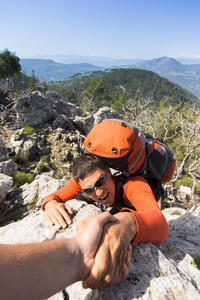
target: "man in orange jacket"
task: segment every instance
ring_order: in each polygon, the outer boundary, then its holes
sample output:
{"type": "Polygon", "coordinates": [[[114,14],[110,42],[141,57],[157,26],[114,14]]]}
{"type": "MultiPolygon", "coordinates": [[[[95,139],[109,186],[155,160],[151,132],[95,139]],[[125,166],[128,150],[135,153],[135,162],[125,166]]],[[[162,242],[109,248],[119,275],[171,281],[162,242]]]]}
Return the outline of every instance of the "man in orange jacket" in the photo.
{"type": "Polygon", "coordinates": [[[109,223],[105,225],[97,253],[95,257],[95,263],[88,278],[82,283],[85,288],[89,287],[93,289],[104,287],[109,287],[116,283],[120,277],[121,267],[125,261],[126,253],[130,243],[134,243],[151,242],[157,245],[162,243],[168,238],[169,230],[166,220],[160,210],[150,187],[141,176],[132,177],[128,177],[123,187],[123,193],[119,196],[124,199],[122,205],[116,190],[117,179],[111,173],[109,169],[99,158],[92,154],[88,153],[84,153],[74,161],[72,170],[73,178],[66,186],[44,198],[42,206],[44,213],[44,217],[50,225],[54,225],[58,228],[64,228],[71,223],[70,215],[73,213],[73,208],[64,202],[75,197],[80,193],[88,196],[92,199],[108,207],[112,207],[118,211],[115,215],[118,221],[113,224],[109,223]]]}

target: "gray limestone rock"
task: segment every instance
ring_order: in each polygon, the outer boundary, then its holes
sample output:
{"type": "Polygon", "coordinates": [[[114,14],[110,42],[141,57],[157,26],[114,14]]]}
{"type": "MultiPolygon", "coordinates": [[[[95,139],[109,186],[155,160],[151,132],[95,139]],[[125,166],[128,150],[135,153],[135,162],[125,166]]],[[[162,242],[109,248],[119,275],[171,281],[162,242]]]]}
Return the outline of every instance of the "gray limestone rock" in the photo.
{"type": "Polygon", "coordinates": [[[54,100],[49,98],[46,95],[36,91],[27,96],[19,98],[16,102],[14,108],[17,114],[17,119],[19,123],[23,126],[27,123],[31,126],[35,127],[36,126],[42,127],[50,125],[53,129],[60,127],[65,128],[69,128],[75,130],[74,126],[72,124],[65,114],[69,114],[69,118],[77,111],[80,115],[80,111],[72,105],[68,105],[58,99],[54,100]],[[73,113],[70,112],[73,111],[73,113]]]}
{"type": "Polygon", "coordinates": [[[0,158],[1,158],[7,155],[8,154],[8,150],[3,140],[0,138],[0,158]]]}
{"type": "Polygon", "coordinates": [[[12,177],[8,176],[4,174],[0,173],[0,202],[1,202],[5,199],[6,195],[12,186],[13,182],[13,181],[12,177]]]}
{"type": "Polygon", "coordinates": [[[181,261],[188,254],[194,258],[200,256],[200,218],[190,213],[183,209],[177,208],[170,208],[172,209],[167,209],[163,211],[164,214],[168,222],[170,231],[170,235],[166,242],[160,246],[160,249],[164,250],[175,258],[181,261]]]}
{"type": "MultiPolygon", "coordinates": [[[[155,246],[150,243],[138,244],[133,245],[133,250],[131,264],[128,277],[114,286],[108,289],[91,290],[82,288],[81,282],[78,282],[66,288],[66,289],[48,299],[55,300],[67,299],[74,300],[105,300],[109,299],[146,300],[180,300],[200,300],[200,271],[194,267],[191,263],[200,248],[199,243],[199,225],[200,219],[197,217],[183,210],[181,215],[176,214],[176,209],[167,210],[163,213],[169,218],[169,224],[171,231],[169,239],[163,245],[155,246]],[[187,246],[183,253],[183,246],[186,242],[187,246]]],[[[19,221],[0,228],[0,239],[1,243],[16,243],[39,242],[52,239],[69,238],[75,236],[75,223],[92,215],[96,215],[100,213],[102,209],[83,201],[71,200],[67,203],[72,206],[74,210],[73,223],[68,228],[59,230],[54,227],[47,225],[43,218],[41,211],[36,211],[19,221]]]]}
{"type": "Polygon", "coordinates": [[[0,173],[2,173],[12,177],[15,173],[17,170],[17,164],[11,159],[7,158],[6,160],[0,161],[0,173]]]}
{"type": "Polygon", "coordinates": [[[14,132],[10,139],[11,146],[17,157],[23,157],[28,159],[32,162],[38,155],[40,156],[45,155],[49,153],[49,151],[45,145],[44,136],[37,135],[36,133],[30,136],[24,134],[24,129],[19,129],[14,132]]]}
{"type": "Polygon", "coordinates": [[[100,108],[94,115],[89,115],[85,117],[79,116],[77,116],[75,117],[73,122],[76,126],[78,128],[85,134],[88,134],[94,124],[100,122],[105,119],[109,119],[113,118],[122,119],[122,118],[117,112],[112,109],[108,107],[102,107],[104,108],[100,108]]]}
{"type": "Polygon", "coordinates": [[[123,119],[117,112],[112,109],[108,107],[103,107],[99,109],[94,115],[94,124],[98,123],[104,120],[105,119],[123,119]]]}
{"type": "Polygon", "coordinates": [[[43,198],[49,194],[57,190],[63,186],[60,180],[55,179],[50,176],[43,174],[36,176],[34,181],[30,184],[26,183],[19,188],[18,188],[14,190],[9,193],[9,199],[12,199],[19,203],[26,205],[35,202],[37,199],[37,204],[36,202],[37,207],[40,207],[42,202],[43,198]]]}
{"type": "Polygon", "coordinates": [[[94,119],[93,115],[91,115],[84,117],[80,116],[76,116],[73,121],[74,125],[82,132],[85,134],[87,134],[90,130],[92,127],[94,123],[94,119]]]}

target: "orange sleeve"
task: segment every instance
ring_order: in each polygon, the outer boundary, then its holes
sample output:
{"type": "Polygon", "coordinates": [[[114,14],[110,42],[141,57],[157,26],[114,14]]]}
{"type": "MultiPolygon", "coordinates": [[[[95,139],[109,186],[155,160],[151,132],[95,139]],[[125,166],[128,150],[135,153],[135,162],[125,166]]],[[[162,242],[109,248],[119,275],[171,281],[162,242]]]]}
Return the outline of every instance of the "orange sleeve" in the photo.
{"type": "Polygon", "coordinates": [[[44,212],[45,208],[45,204],[50,201],[54,199],[58,201],[58,202],[65,203],[66,201],[76,197],[79,192],[80,194],[81,190],[81,189],[74,179],[71,179],[68,184],[64,186],[55,192],[47,196],[43,199],[42,205],[41,207],[44,212]]]}
{"type": "MultiPolygon", "coordinates": [[[[163,243],[167,239],[169,235],[169,229],[168,224],[159,207],[154,196],[152,191],[150,187],[146,182],[141,176],[136,176],[138,177],[133,177],[128,179],[124,189],[124,198],[127,204],[133,204],[137,211],[130,210],[134,215],[136,222],[137,229],[137,233],[133,243],[137,243],[150,242],[156,245],[163,243]]],[[[127,207],[122,209],[127,210],[127,207]]]]}

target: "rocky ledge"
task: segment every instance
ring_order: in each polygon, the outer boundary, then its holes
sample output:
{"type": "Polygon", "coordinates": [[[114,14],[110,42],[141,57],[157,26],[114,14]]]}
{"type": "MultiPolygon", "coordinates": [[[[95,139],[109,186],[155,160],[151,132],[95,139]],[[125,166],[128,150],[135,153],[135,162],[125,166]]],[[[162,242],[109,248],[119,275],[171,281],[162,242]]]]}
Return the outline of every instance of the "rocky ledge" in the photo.
{"type": "MultiPolygon", "coordinates": [[[[90,300],[98,299],[102,300],[113,299],[136,299],[147,300],[151,299],[156,300],[170,299],[181,300],[185,299],[200,300],[200,271],[195,264],[199,258],[200,248],[200,210],[198,207],[192,214],[181,208],[169,208],[162,211],[168,221],[170,229],[170,236],[166,242],[159,246],[155,246],[150,243],[139,244],[133,245],[132,263],[129,270],[130,272],[128,277],[113,287],[108,289],[101,289],[93,291],[89,289],[82,289],[81,282],[75,283],[49,299],[55,300],[67,299],[76,300],[90,300]]],[[[30,184],[25,184],[15,196],[18,200],[19,195],[22,202],[27,203],[31,203],[37,194],[38,198],[37,207],[35,210],[21,217],[21,220],[9,224],[0,228],[0,242],[10,244],[19,243],[40,242],[53,239],[67,238],[75,236],[75,223],[89,216],[101,213],[101,208],[83,201],[74,199],[68,202],[74,209],[73,224],[67,228],[59,230],[52,226],[48,226],[43,218],[40,208],[42,197],[63,185],[60,181],[45,175],[40,175],[30,184]]]]}

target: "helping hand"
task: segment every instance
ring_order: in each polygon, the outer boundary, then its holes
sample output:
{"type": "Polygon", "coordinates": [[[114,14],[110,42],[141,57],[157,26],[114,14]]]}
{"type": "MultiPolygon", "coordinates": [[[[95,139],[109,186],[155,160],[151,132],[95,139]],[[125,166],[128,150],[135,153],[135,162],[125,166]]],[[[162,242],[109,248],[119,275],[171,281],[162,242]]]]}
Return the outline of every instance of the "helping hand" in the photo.
{"type": "MultiPolygon", "coordinates": [[[[81,276],[82,280],[83,280],[88,276],[91,269],[94,264],[94,257],[97,250],[102,233],[104,227],[104,223],[111,224],[117,220],[117,219],[108,212],[104,212],[97,216],[93,217],[88,217],[88,218],[81,221],[76,224],[76,230],[78,233],[77,237],[76,235],[76,240],[77,240],[82,253],[83,258],[82,256],[84,266],[84,270],[82,275],[81,276]]],[[[80,264],[81,265],[82,264],[82,260],[80,264]]]]}
{"type": "Polygon", "coordinates": [[[116,222],[112,223],[108,223],[104,226],[103,233],[101,239],[95,258],[95,262],[93,267],[88,277],[82,282],[83,288],[87,288],[96,289],[104,287],[105,288],[111,287],[128,276],[129,272],[128,267],[131,263],[132,246],[130,245],[130,241],[134,239],[136,232],[136,228],[135,221],[131,213],[120,213],[115,215],[118,218],[116,222]]]}

